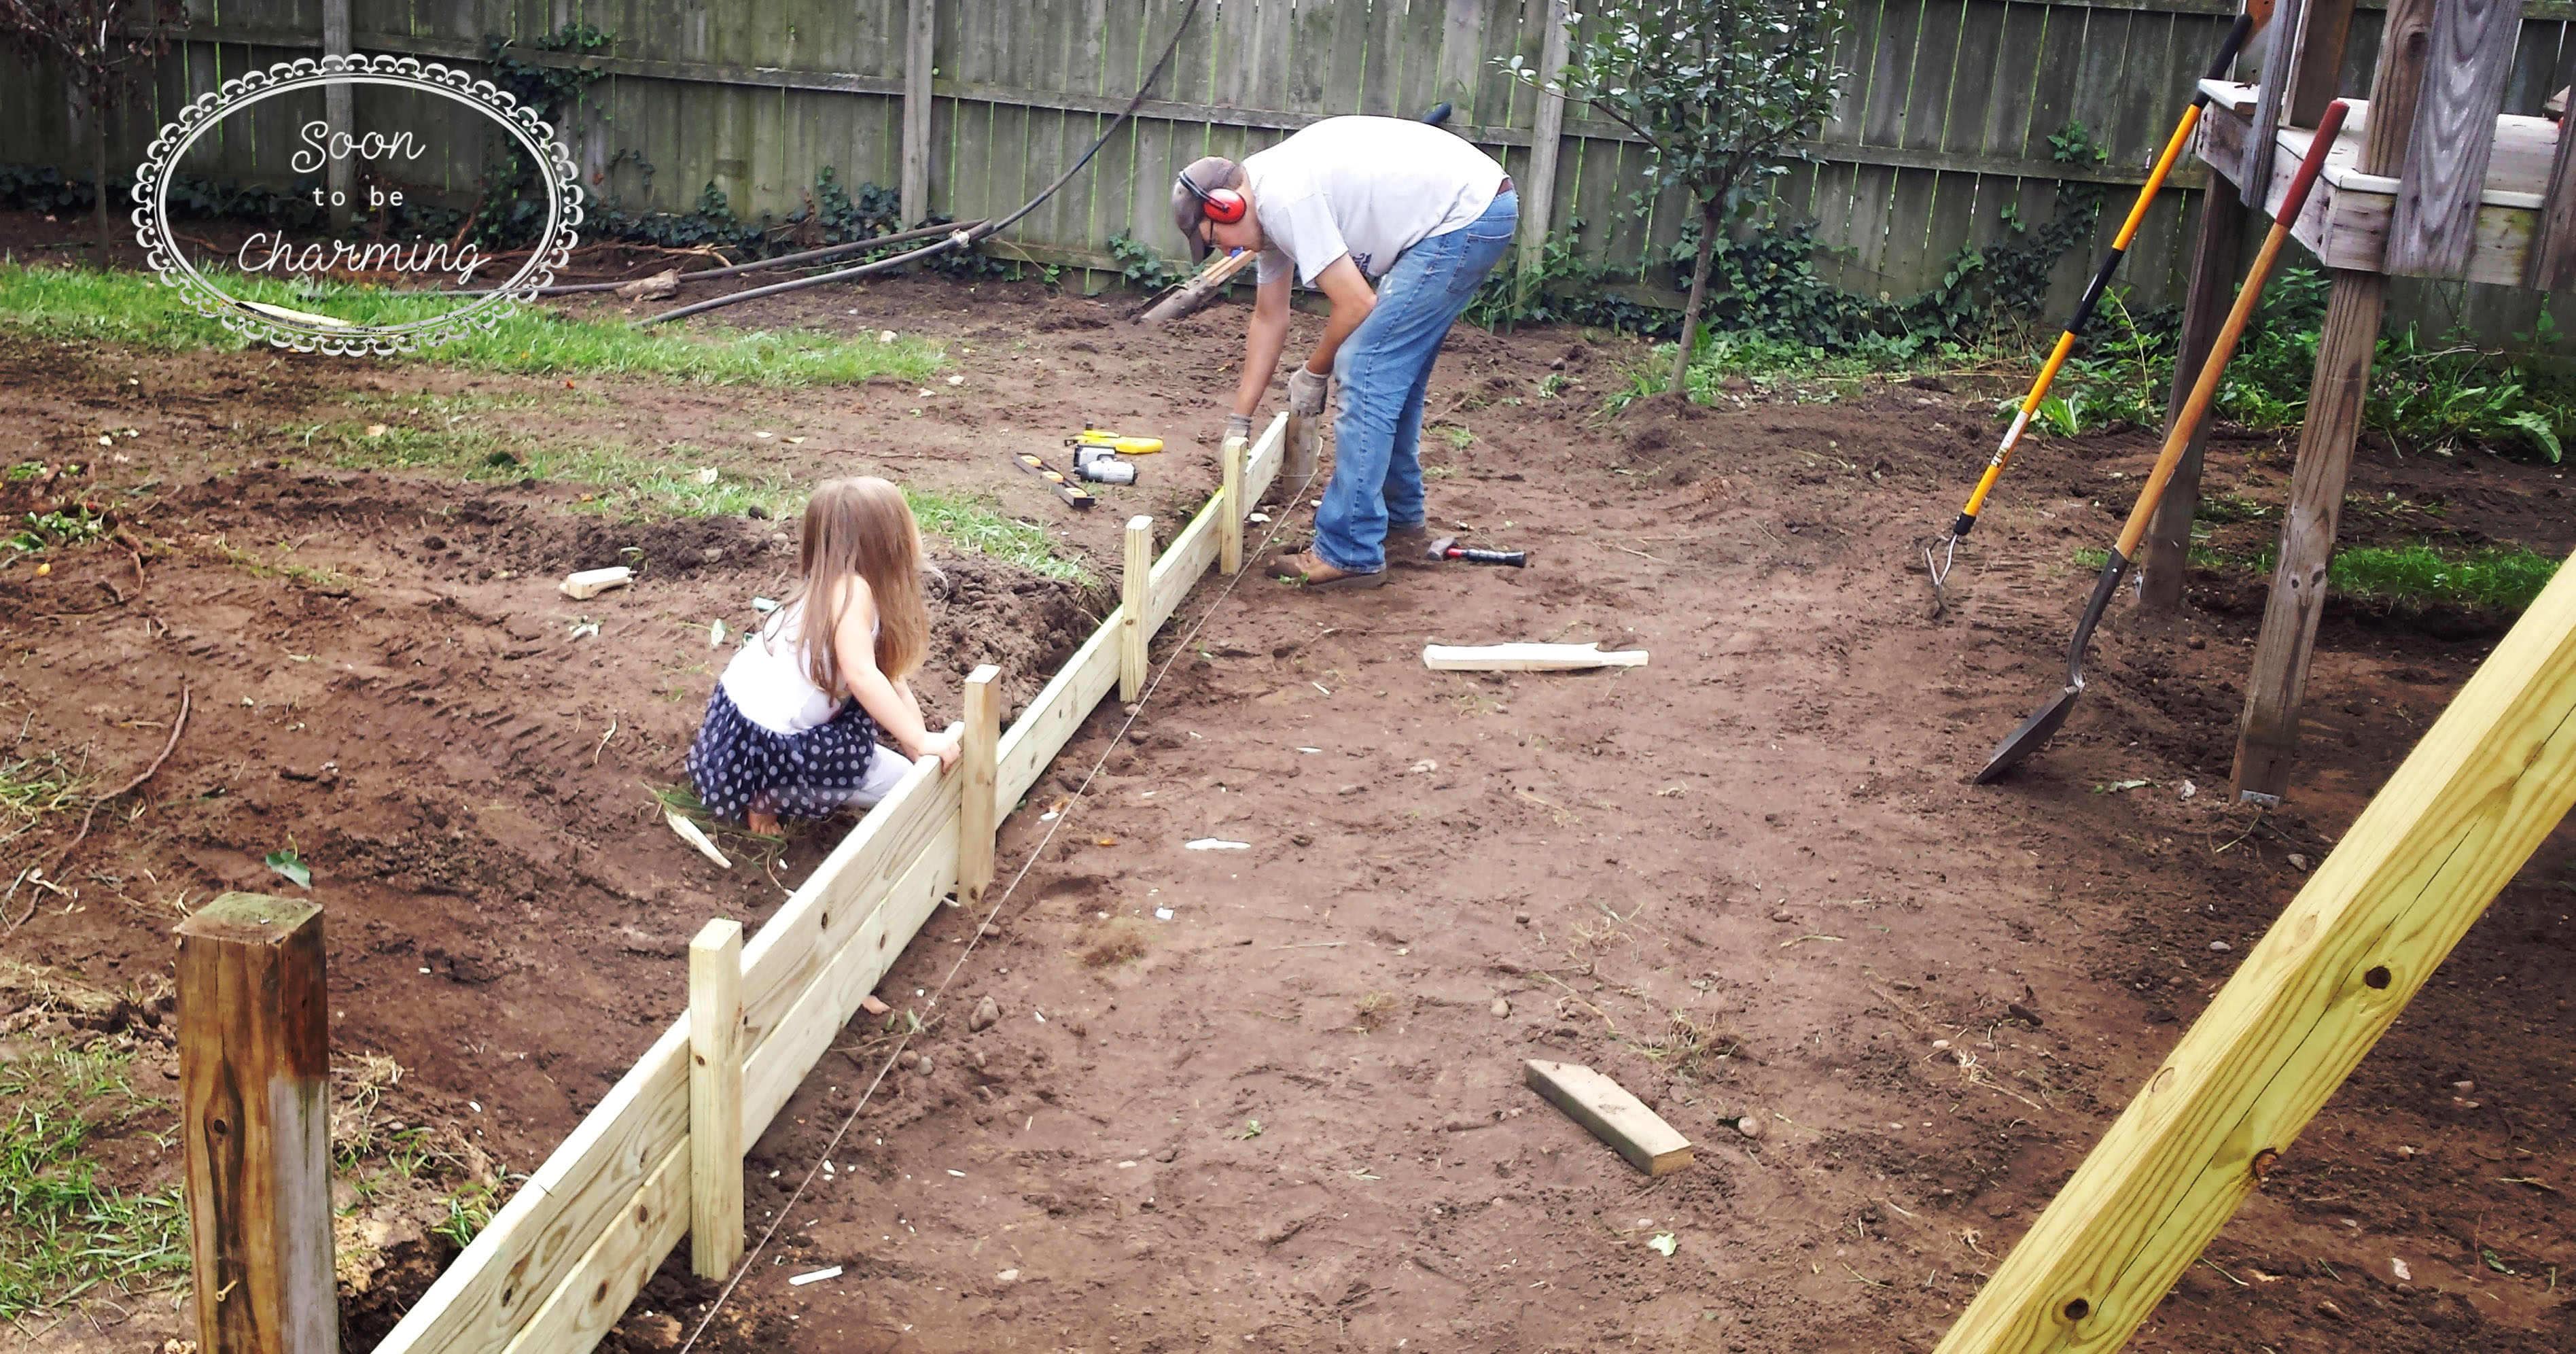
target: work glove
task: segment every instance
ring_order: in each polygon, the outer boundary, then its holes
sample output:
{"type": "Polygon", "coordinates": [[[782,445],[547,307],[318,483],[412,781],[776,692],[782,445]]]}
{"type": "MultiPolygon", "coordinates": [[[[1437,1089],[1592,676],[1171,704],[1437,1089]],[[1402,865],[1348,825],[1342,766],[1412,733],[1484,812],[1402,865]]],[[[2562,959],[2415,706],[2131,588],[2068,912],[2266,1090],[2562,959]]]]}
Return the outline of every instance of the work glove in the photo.
{"type": "Polygon", "coordinates": [[[1288,411],[1292,416],[1309,417],[1321,415],[1324,411],[1330,379],[1329,375],[1314,372],[1302,365],[1291,376],[1288,383],[1288,411]]]}
{"type": "Polygon", "coordinates": [[[1252,434],[1252,421],[1249,415],[1235,414],[1227,416],[1223,435],[1224,439],[1242,439],[1249,441],[1252,434]]]}

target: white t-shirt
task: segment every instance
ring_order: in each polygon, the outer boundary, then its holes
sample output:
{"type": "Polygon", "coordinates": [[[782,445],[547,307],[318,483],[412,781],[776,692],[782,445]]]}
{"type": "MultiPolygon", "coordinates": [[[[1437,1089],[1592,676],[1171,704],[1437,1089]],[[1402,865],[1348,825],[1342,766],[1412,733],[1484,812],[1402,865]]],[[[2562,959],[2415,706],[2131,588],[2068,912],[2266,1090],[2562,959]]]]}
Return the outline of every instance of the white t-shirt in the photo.
{"type": "Polygon", "coordinates": [[[720,678],[721,687],[748,720],[774,733],[792,735],[828,723],[840,706],[839,698],[815,686],[804,668],[798,646],[802,605],[780,610],[737,651],[720,678]]]}
{"type": "Polygon", "coordinates": [[[1294,263],[1300,280],[1310,286],[1324,269],[1347,253],[1366,277],[1383,277],[1404,251],[1423,239],[1460,229],[1476,220],[1492,203],[1506,174],[1498,162],[1458,136],[1412,120],[1347,115],[1320,121],[1243,161],[1257,216],[1270,247],[1258,260],[1258,281],[1273,282],[1294,263]]]}

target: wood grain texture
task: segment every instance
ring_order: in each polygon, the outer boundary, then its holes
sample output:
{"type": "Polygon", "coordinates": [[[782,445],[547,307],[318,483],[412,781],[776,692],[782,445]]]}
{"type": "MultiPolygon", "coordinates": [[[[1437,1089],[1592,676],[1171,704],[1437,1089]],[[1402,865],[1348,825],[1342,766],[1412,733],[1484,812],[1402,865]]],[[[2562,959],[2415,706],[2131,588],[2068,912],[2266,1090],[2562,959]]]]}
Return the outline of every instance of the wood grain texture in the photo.
{"type": "Polygon", "coordinates": [[[2118,1348],[2192,1263],[2255,1184],[2257,1168],[2285,1151],[2498,892],[2576,803],[2576,569],[2562,569],[2379,792],[1941,1341],[1941,1354],[2118,1348]]]}
{"type": "Polygon", "coordinates": [[[2543,208],[2536,224],[2524,283],[2537,290],[2555,291],[2576,288],[2576,136],[2570,136],[2562,121],[2543,208]]]}
{"type": "Polygon", "coordinates": [[[936,0],[908,0],[905,48],[900,199],[905,225],[921,222],[931,212],[932,92],[936,0]]]}
{"type": "Polygon", "coordinates": [[[968,909],[980,907],[995,873],[996,836],[999,808],[995,792],[1000,725],[999,667],[989,664],[978,666],[963,683],[963,734],[957,775],[962,779],[959,825],[958,901],[968,909]]]}
{"type": "MultiPolygon", "coordinates": [[[[689,1036],[686,1015],[674,1021],[438,1279],[376,1348],[375,1354],[484,1354],[505,1349],[668,1156],[687,1137],[689,1036]]],[[[686,1209],[685,1181],[679,1208],[686,1209]]]]}
{"type": "Polygon", "coordinates": [[[1153,595],[1154,552],[1153,547],[1153,518],[1145,514],[1129,518],[1125,526],[1121,589],[1122,603],[1116,619],[1119,630],[1119,699],[1124,703],[1134,703],[1142,692],[1148,670],[1148,644],[1155,627],[1147,621],[1153,595]]]}
{"type": "Polygon", "coordinates": [[[2404,156],[2384,267],[2391,272],[2444,276],[2463,270],[2476,246],[2475,227],[2520,20],[2519,7],[2511,0],[2437,0],[2408,147],[2404,156]]]}
{"type": "Polygon", "coordinates": [[[2276,177],[2273,156],[2269,153],[2279,127],[2284,93],[2292,71],[2296,44],[2289,38],[2296,33],[2305,0],[2277,0],[2268,29],[2272,36],[2256,92],[2253,128],[2234,176],[2242,205],[2263,209],[2276,177]]]}
{"type": "Polygon", "coordinates": [[[333,1267],[330,1188],[328,1038],[322,909],[310,902],[231,892],[180,923],[176,975],[185,1184],[199,1348],[213,1354],[336,1354],[339,1323],[333,1267]]]}
{"type": "Polygon", "coordinates": [[[1524,1082],[1649,1176],[1663,1176],[1690,1165],[1695,1154],[1691,1142],[1613,1080],[1583,1065],[1544,1060],[1525,1061],[1524,1082]]]}
{"type": "MultiPolygon", "coordinates": [[[[2232,302],[2247,213],[2233,194],[2204,194],[2173,381],[2169,395],[2166,428],[2168,432],[2183,412],[2199,370],[2216,339],[2232,302]]],[[[2187,576],[2190,529],[2196,514],[2203,453],[2210,421],[2203,420],[2193,433],[2151,521],[2141,561],[2139,606],[2150,613],[2172,614],[2179,609],[2187,576]]]]}
{"type": "Polygon", "coordinates": [[[1220,450],[1221,470],[1220,495],[1226,510],[1219,517],[1219,569],[1230,578],[1242,569],[1246,509],[1243,479],[1248,447],[1246,439],[1230,437],[1224,440],[1220,450]]]}
{"type": "MultiPolygon", "coordinates": [[[[1526,184],[1521,186],[1522,215],[1517,263],[1524,299],[1541,264],[1553,220],[1552,211],[1565,115],[1564,95],[1542,89],[1536,92],[1537,105],[1526,184]]],[[[1565,22],[1566,0],[1533,0],[1543,12],[1543,45],[1538,70],[1542,85],[1556,81],[1567,61],[1568,34],[1565,22]]]]}
{"type": "Polygon", "coordinates": [[[615,1325],[691,1224],[691,1146],[685,1138],[649,1169],[640,1188],[608,1219],[607,1225],[538,1306],[524,1327],[505,1345],[484,1346],[507,1354],[579,1354],[592,1348],[615,1325]]]}
{"type": "Polygon", "coordinates": [[[2355,442],[2358,436],[2385,295],[2386,278],[2381,274],[2336,270],[2333,279],[2270,592],[2249,676],[2232,781],[2238,800],[2250,793],[2277,799],[2286,796],[2312,647],[2327,592],[2326,580],[2355,442]]]}
{"type": "Polygon", "coordinates": [[[742,1162],[743,1151],[742,926],[729,918],[708,921],[688,947],[688,975],[690,1043],[690,1149],[687,1163],[692,1272],[703,1278],[723,1280],[740,1258],[744,1242],[742,1162]]]}
{"type": "Polygon", "coordinates": [[[2281,117],[2285,125],[2314,128],[2329,102],[2337,96],[2355,7],[2354,0],[2302,0],[2297,49],[2290,64],[2281,117]]]}

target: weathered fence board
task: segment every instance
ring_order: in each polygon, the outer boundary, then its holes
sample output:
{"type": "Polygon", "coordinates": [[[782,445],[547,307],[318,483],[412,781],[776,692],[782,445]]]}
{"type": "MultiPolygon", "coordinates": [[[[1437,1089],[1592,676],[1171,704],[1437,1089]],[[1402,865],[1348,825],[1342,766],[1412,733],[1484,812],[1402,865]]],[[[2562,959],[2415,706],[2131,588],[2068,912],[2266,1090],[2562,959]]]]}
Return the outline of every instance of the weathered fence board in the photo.
{"type": "MultiPolygon", "coordinates": [[[[1812,221],[1826,275],[1856,290],[1906,296],[1935,284],[1962,247],[2008,240],[2005,209],[2035,227],[2054,209],[2058,180],[2137,183],[2227,24],[2234,0],[1850,0],[1840,59],[1849,73],[1832,118],[1807,151],[1823,161],[1777,180],[1773,219],[1812,221]],[[2097,167],[2054,164],[2048,138],[2078,121],[2111,158],[2097,167]]],[[[1201,7],[1143,112],[1069,187],[996,242],[1008,256],[1099,267],[1109,235],[1123,231],[1170,256],[1184,247],[1165,210],[1170,173],[1201,153],[1245,154],[1318,117],[1361,110],[1410,117],[1445,99],[1455,128],[1524,176],[1540,97],[1501,67],[1508,56],[1539,61],[1545,0],[1231,0],[1201,7]]],[[[615,40],[604,58],[519,49],[535,64],[593,64],[609,73],[564,120],[584,177],[625,210],[688,211],[711,184],[746,218],[798,211],[827,165],[845,189],[898,183],[908,0],[854,0],[846,5],[716,0],[675,14],[656,0],[604,0],[577,13],[615,40]]],[[[929,209],[963,219],[1014,208],[1078,157],[1159,56],[1187,0],[936,0],[929,209]]],[[[246,70],[319,50],[316,0],[195,0],[195,23],[165,64],[153,107],[114,116],[111,164],[130,165],[180,103],[246,70]]],[[[1689,213],[1671,193],[1630,216],[1647,161],[1625,131],[1579,103],[1567,108],[1549,219],[1583,219],[1582,256],[1621,263],[1678,238],[1689,213]]],[[[532,42],[569,13],[542,0],[455,0],[424,8],[390,0],[351,0],[355,47],[477,63],[490,33],[532,42]]],[[[52,73],[0,67],[0,125],[13,128],[0,162],[38,160],[79,172],[87,128],[52,73]]],[[[2504,91],[2505,111],[2529,114],[2576,71],[2575,0],[2523,4],[2504,91]]],[[[2203,179],[2188,167],[2148,216],[2123,275],[2142,306],[2177,301],[2188,203],[2203,179]]],[[[214,177],[275,181],[303,112],[280,101],[232,126],[194,165],[214,177]]],[[[401,116],[442,130],[420,172],[461,206],[478,188],[486,145],[470,114],[413,106],[401,116]]],[[[2396,321],[2530,313],[2534,301],[2453,289],[2398,289],[2396,321]],[[2421,293],[2435,309],[2408,315],[2406,297],[2421,293]]],[[[2355,20],[2338,92],[2362,95],[2384,11],[2366,2],[2355,20]]],[[[2053,309],[2068,304],[2120,213],[2107,211],[2095,238],[2056,268],[2053,309]]]]}

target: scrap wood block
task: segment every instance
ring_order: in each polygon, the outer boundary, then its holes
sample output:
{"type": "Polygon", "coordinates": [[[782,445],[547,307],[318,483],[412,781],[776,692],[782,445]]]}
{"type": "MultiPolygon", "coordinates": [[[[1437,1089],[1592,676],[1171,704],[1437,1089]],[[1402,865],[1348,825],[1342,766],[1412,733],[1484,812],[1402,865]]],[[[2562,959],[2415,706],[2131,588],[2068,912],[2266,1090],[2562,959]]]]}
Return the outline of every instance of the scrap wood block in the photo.
{"type": "Polygon", "coordinates": [[[1525,1083],[1651,1176],[1662,1176],[1690,1165],[1695,1154],[1692,1143],[1612,1079],[1582,1065],[1531,1059],[1525,1063],[1525,1083]]]}

